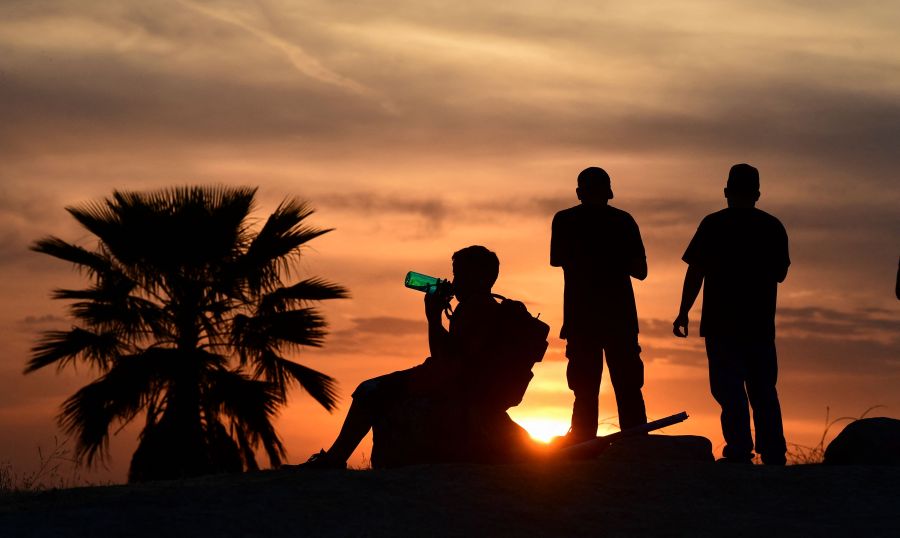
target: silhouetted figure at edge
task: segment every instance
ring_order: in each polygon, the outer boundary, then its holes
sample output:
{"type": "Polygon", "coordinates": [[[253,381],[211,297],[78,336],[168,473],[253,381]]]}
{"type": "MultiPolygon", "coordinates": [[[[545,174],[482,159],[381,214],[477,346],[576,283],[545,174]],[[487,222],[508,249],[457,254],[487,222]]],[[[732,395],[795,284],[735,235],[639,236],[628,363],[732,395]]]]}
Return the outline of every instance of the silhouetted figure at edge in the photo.
{"type": "Polygon", "coordinates": [[[646,257],[638,226],[629,213],[607,205],[613,197],[610,178],[602,168],[590,167],[579,173],[576,192],[580,205],[558,212],[553,219],[550,260],[552,266],[563,268],[565,281],[564,302],[564,323],[559,337],[567,340],[566,355],[568,359],[567,376],[568,385],[575,395],[570,433],[562,440],[566,444],[575,443],[596,437],[599,413],[598,407],[604,352],[616,398],[620,428],[625,429],[647,422],[642,391],[644,372],[638,341],[638,322],[631,277],[643,280],[647,275],[646,257]]]}
{"type": "Polygon", "coordinates": [[[898,262],[898,268],[896,281],[895,286],[895,294],[897,299],[900,300],[900,262],[898,262]]]}
{"type": "Polygon", "coordinates": [[[687,337],[688,313],[702,286],[704,290],[700,335],[705,338],[712,394],[721,407],[721,423],[726,444],[723,462],[751,463],[753,446],[748,405],[752,406],[756,437],[756,451],[766,464],[784,465],[786,450],[780,406],[776,389],[777,367],[775,340],[775,318],[777,285],[785,279],[790,264],[786,230],[777,218],[754,207],[760,196],[758,169],[746,164],[736,164],[730,170],[725,191],[728,207],[703,218],[682,259],[688,264],[679,314],[674,323],[674,335],[687,337]]]}
{"type": "MultiPolygon", "coordinates": [[[[416,463],[511,461],[524,456],[532,444],[527,432],[510,419],[505,411],[514,403],[503,399],[503,373],[491,370],[491,359],[498,346],[498,320],[504,307],[492,297],[491,289],[499,274],[499,261],[495,253],[482,246],[470,246],[453,254],[453,292],[458,301],[447,331],[443,326],[442,314],[450,299],[437,294],[425,294],[425,312],[428,323],[430,356],[423,364],[362,382],[352,395],[352,403],[338,436],[330,448],[312,456],[301,468],[345,468],[347,460],[371,428],[375,431],[372,464],[379,467],[416,463]],[[399,434],[378,433],[385,421],[401,423],[399,434]],[[384,456],[380,444],[392,444],[392,455],[384,456]],[[383,442],[380,435],[394,438],[383,442]]],[[[396,427],[388,425],[383,428],[389,430],[396,427]]]]}

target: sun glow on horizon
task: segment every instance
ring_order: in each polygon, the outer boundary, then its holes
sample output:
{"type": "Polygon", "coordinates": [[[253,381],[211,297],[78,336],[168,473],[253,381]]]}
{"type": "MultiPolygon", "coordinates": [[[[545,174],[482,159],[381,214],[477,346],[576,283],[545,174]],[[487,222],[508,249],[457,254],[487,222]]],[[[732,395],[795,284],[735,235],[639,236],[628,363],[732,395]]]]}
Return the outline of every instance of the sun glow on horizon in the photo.
{"type": "Polygon", "coordinates": [[[569,428],[569,421],[560,418],[544,417],[523,417],[513,419],[525,429],[534,440],[544,443],[549,443],[554,437],[565,435],[569,428]]]}
{"type": "MultiPolygon", "coordinates": [[[[534,440],[543,443],[549,443],[555,436],[563,436],[568,432],[570,425],[569,417],[531,416],[514,416],[511,410],[510,414],[516,423],[523,427],[534,440]]],[[[603,422],[599,424],[597,434],[601,436],[610,434],[620,430],[613,425],[603,422]]]]}

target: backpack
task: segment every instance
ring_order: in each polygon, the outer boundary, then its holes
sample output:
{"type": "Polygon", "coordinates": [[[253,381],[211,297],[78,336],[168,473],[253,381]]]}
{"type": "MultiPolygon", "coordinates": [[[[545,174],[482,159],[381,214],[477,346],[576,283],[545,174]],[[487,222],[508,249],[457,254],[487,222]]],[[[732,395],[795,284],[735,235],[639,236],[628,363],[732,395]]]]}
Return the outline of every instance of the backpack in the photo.
{"type": "Polygon", "coordinates": [[[493,350],[491,361],[487,366],[486,376],[490,385],[491,400],[504,410],[520,404],[533,375],[532,368],[535,363],[541,362],[548,346],[549,325],[530,314],[522,302],[508,299],[495,293],[494,297],[500,299],[496,345],[493,350]]]}

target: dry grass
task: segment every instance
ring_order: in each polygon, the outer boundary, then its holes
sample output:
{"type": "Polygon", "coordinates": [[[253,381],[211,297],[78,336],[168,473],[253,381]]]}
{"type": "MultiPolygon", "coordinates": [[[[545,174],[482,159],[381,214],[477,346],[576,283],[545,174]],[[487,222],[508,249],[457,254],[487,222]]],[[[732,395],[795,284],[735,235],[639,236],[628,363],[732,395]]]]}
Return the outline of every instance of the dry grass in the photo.
{"type": "Polygon", "coordinates": [[[857,417],[847,416],[840,417],[833,419],[830,418],[830,408],[826,407],[825,423],[823,432],[817,444],[811,447],[792,443],[788,443],[788,450],[787,457],[788,463],[792,465],[803,464],[819,464],[824,462],[824,456],[827,445],[826,441],[833,426],[841,422],[850,421],[850,422],[864,418],[873,410],[884,407],[881,404],[867,408],[862,414],[857,417]]]}
{"type": "Polygon", "coordinates": [[[65,489],[78,486],[93,485],[82,480],[80,473],[80,467],[73,457],[69,439],[61,440],[54,436],[54,446],[46,453],[42,447],[37,447],[38,459],[38,466],[36,470],[28,473],[18,474],[10,462],[0,462],[0,495],[4,495],[19,492],[33,492],[57,489],[65,489]]]}

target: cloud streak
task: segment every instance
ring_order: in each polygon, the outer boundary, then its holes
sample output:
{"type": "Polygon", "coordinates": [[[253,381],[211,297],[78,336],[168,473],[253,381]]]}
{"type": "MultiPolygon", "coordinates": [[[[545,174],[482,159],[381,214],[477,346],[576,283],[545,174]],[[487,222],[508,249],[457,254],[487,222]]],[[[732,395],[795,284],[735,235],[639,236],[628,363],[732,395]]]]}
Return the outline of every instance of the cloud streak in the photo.
{"type": "MultiPolygon", "coordinates": [[[[10,161],[42,139],[81,152],[86,139],[101,142],[106,151],[140,153],[164,146],[270,145],[298,139],[319,148],[340,144],[345,156],[363,158],[381,154],[423,153],[449,160],[502,155],[557,155],[563,152],[600,155],[660,156],[791,161],[823,175],[887,188],[893,177],[893,141],[900,135],[900,101],[896,96],[898,59],[880,54],[886,36],[848,57],[844,39],[866,39],[866,29],[880,29],[884,21],[855,16],[855,26],[835,34],[833,20],[819,12],[803,34],[831,47],[812,52],[783,20],[766,26],[766,40],[755,39],[750,27],[726,34],[698,30],[689,9],[667,20],[643,17],[629,8],[610,18],[609,10],[584,3],[562,13],[537,4],[529,8],[487,7],[480,16],[439,2],[426,7],[411,3],[390,13],[363,4],[343,13],[331,4],[313,3],[300,13],[277,2],[266,8],[285,20],[276,33],[246,14],[221,4],[177,0],[185,13],[200,16],[199,22],[126,2],[119,11],[97,7],[20,10],[0,30],[0,49],[7,60],[0,108],[8,119],[0,132],[9,149],[2,156],[10,161]],[[21,47],[22,24],[46,36],[43,50],[34,43],[21,47]],[[288,80],[271,59],[273,51],[305,80],[288,80]],[[55,34],[49,30],[62,19],[80,30],[55,34]],[[95,45],[76,47],[75,37],[94,35],[95,45]],[[396,106],[374,107],[367,100],[385,101],[387,95],[396,106]],[[414,36],[429,36],[429,46],[417,46],[414,36]],[[472,47],[496,52],[470,54],[472,47]],[[246,36],[262,46],[247,47],[246,36]]],[[[713,16],[744,13],[748,7],[726,2],[713,16]]]]}
{"type": "Polygon", "coordinates": [[[331,85],[357,95],[368,96],[372,94],[371,90],[353,79],[343,76],[324,66],[320,60],[311,55],[302,48],[266,30],[242,20],[240,16],[222,9],[217,9],[186,0],[177,0],[179,4],[193,11],[211,19],[237,27],[249,33],[274,50],[282,54],[298,72],[325,84],[331,85]]]}

